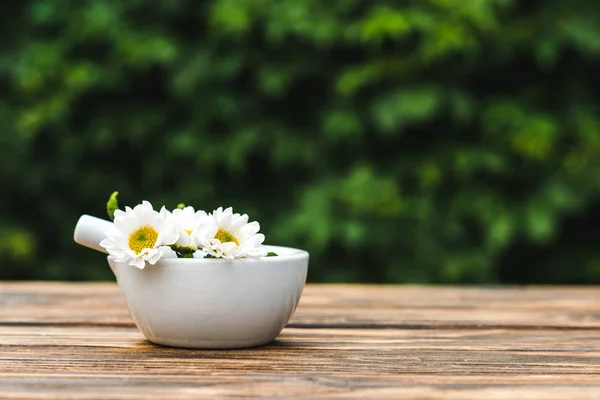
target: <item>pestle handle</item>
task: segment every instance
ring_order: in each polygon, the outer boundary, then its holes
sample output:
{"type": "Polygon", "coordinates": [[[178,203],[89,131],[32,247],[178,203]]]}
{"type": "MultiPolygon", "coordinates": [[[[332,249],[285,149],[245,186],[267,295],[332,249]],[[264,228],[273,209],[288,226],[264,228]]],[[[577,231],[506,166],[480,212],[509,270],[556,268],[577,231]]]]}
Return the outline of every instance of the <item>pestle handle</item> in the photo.
{"type": "Polygon", "coordinates": [[[107,254],[106,250],[98,244],[105,238],[105,233],[113,227],[113,223],[109,221],[88,215],[82,215],[78,221],[74,233],[74,241],[79,244],[107,254]]]}

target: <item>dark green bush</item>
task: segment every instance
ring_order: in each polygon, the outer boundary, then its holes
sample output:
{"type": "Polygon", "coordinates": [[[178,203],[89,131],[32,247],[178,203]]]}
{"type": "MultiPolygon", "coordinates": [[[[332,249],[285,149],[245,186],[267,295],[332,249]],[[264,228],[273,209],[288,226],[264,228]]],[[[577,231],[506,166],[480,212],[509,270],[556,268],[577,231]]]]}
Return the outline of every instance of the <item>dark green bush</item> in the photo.
{"type": "Polygon", "coordinates": [[[269,242],[306,248],[311,254],[311,281],[430,282],[591,282],[600,278],[600,251],[596,243],[600,181],[600,18],[598,1],[425,0],[405,1],[336,0],[90,1],[41,0],[6,3],[1,14],[0,91],[2,212],[0,220],[0,278],[105,279],[110,272],[101,255],[74,245],[71,232],[80,213],[104,216],[104,201],[113,190],[120,190],[122,203],[136,204],[143,199],[173,207],[180,202],[208,209],[227,204],[261,222],[269,242]]]}

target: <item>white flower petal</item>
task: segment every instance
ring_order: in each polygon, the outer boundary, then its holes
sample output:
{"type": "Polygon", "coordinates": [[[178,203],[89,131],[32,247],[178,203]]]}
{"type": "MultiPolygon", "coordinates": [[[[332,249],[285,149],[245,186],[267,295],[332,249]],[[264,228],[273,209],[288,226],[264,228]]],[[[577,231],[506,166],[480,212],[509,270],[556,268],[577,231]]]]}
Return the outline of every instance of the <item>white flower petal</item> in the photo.
{"type": "Polygon", "coordinates": [[[239,228],[237,232],[238,234],[245,237],[249,237],[255,234],[260,230],[260,226],[258,222],[254,221],[254,222],[249,223],[239,228]]]}
{"type": "Polygon", "coordinates": [[[116,221],[117,218],[121,218],[127,214],[123,211],[119,209],[118,209],[114,212],[113,216],[116,221]]]}
{"type": "Polygon", "coordinates": [[[162,248],[161,246],[162,252],[162,257],[160,258],[177,258],[177,256],[176,252],[172,250],[169,246],[163,246],[162,248]]]}
{"type": "Polygon", "coordinates": [[[193,253],[193,258],[205,258],[205,257],[207,253],[203,251],[199,250],[198,250],[193,253]]]}
{"type": "Polygon", "coordinates": [[[248,251],[248,256],[255,257],[263,257],[267,255],[268,254],[268,250],[266,246],[259,245],[250,249],[249,253],[248,251]]]}
{"type": "Polygon", "coordinates": [[[139,269],[144,269],[145,267],[145,261],[141,258],[133,258],[129,263],[129,265],[133,266],[139,269]]]}
{"type": "Polygon", "coordinates": [[[161,259],[164,254],[164,252],[161,247],[158,249],[153,249],[149,250],[147,256],[145,257],[148,262],[152,265],[156,264],[157,261],[161,259]]]}
{"type": "Polygon", "coordinates": [[[246,239],[245,244],[246,245],[252,247],[257,246],[263,243],[266,237],[262,234],[256,234],[246,239]]]}
{"type": "Polygon", "coordinates": [[[248,218],[249,218],[247,214],[246,214],[241,215],[237,214],[236,213],[237,217],[233,218],[228,228],[232,231],[230,232],[236,233],[240,228],[248,223],[248,218]]]}

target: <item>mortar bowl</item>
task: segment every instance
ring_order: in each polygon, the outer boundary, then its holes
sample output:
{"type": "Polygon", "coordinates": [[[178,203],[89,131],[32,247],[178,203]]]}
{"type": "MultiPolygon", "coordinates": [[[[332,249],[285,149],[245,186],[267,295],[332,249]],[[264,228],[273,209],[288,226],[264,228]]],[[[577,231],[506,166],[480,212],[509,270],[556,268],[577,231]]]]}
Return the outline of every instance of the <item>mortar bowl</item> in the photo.
{"type": "Polygon", "coordinates": [[[269,251],[279,254],[274,257],[249,258],[230,260],[209,258],[205,259],[165,258],[141,270],[122,262],[117,262],[109,255],[108,262],[116,277],[121,292],[131,316],[139,329],[149,341],[162,345],[186,348],[227,349],[259,346],[270,342],[279,334],[292,315],[299,301],[305,284],[308,266],[309,255],[306,251],[285,247],[267,246],[269,251]]]}

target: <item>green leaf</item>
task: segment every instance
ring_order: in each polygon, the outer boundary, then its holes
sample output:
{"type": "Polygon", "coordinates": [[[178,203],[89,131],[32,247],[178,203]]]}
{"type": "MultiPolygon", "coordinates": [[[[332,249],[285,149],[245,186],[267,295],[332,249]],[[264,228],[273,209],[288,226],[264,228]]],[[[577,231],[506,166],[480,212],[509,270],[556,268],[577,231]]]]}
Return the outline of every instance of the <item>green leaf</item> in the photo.
{"type": "Polygon", "coordinates": [[[114,215],[115,211],[119,209],[118,201],[117,197],[118,195],[118,191],[114,191],[111,195],[106,205],[106,208],[108,216],[111,221],[114,220],[114,215]]]}
{"type": "Polygon", "coordinates": [[[405,12],[388,7],[380,6],[382,7],[376,7],[364,21],[362,21],[360,30],[362,38],[365,42],[379,42],[388,37],[394,39],[399,39],[404,37],[411,31],[411,25],[407,17],[405,12]]]}
{"type": "Polygon", "coordinates": [[[279,255],[273,252],[269,252],[266,256],[267,257],[274,257],[279,255]]]}
{"type": "Polygon", "coordinates": [[[375,102],[372,112],[375,121],[383,133],[393,133],[399,130],[404,125],[421,122],[430,118],[437,110],[440,104],[441,99],[440,95],[436,89],[425,87],[410,88],[412,89],[399,90],[382,97],[375,102]]]}
{"type": "Polygon", "coordinates": [[[170,245],[171,249],[175,252],[178,258],[193,258],[193,254],[195,253],[196,249],[191,247],[182,247],[175,245],[170,245]]]}
{"type": "Polygon", "coordinates": [[[554,232],[554,221],[552,213],[548,210],[536,205],[530,205],[526,211],[525,220],[526,225],[530,238],[537,242],[544,242],[550,240],[554,232]]]}

